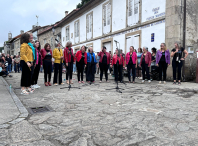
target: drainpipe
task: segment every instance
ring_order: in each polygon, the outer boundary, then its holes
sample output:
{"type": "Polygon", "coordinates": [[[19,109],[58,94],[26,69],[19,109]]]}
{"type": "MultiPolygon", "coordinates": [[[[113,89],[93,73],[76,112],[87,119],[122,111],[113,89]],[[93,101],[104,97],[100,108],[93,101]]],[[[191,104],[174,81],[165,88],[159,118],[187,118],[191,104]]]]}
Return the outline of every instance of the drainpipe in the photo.
{"type": "MultiPolygon", "coordinates": [[[[183,26],[183,46],[185,49],[186,45],[186,0],[184,0],[184,13],[183,26]]],[[[183,81],[185,81],[185,61],[184,59],[183,64],[182,73],[183,81]]],[[[184,52],[183,54],[183,58],[185,56],[184,52]]]]}

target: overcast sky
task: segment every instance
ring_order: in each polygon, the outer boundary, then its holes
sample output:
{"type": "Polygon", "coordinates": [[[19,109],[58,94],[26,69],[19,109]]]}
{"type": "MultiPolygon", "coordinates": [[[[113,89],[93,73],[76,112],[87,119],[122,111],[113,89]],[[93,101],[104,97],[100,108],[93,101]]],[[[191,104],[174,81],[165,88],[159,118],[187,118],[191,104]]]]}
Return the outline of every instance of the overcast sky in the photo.
{"type": "Polygon", "coordinates": [[[74,8],[75,10],[76,6],[82,0],[0,0],[0,47],[2,47],[4,42],[8,40],[8,33],[10,32],[12,33],[12,37],[14,37],[20,34],[20,30],[28,31],[32,29],[32,25],[36,25],[37,21],[36,15],[40,16],[39,17],[38,21],[40,26],[43,26],[52,24],[62,19],[65,15],[65,11],[69,11],[70,13],[74,8]]]}

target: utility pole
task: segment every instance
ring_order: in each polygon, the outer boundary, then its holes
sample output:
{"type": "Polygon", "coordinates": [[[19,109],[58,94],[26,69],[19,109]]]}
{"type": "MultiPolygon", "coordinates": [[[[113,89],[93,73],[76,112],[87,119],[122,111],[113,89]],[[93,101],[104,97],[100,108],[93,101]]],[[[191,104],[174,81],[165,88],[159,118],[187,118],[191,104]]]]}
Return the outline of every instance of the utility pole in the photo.
{"type": "MultiPolygon", "coordinates": [[[[188,48],[185,48],[186,46],[186,0],[184,0],[184,11],[183,24],[183,46],[186,50],[188,48]]],[[[185,81],[185,59],[183,62],[183,66],[182,73],[183,81],[185,81]]],[[[183,54],[183,58],[185,56],[184,52],[183,54]]]]}

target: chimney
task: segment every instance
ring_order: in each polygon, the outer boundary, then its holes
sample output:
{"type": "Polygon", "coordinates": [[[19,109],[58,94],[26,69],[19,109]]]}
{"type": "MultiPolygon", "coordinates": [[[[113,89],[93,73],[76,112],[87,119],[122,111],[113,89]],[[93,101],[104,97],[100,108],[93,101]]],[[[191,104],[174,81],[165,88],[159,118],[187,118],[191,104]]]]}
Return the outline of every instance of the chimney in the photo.
{"type": "Polygon", "coordinates": [[[69,15],[68,14],[68,11],[65,11],[65,16],[69,15]]]}
{"type": "Polygon", "coordinates": [[[21,29],[20,34],[23,34],[24,32],[24,30],[22,30],[21,29]]]}
{"type": "Polygon", "coordinates": [[[8,40],[9,42],[12,38],[12,33],[8,33],[8,40]]]}

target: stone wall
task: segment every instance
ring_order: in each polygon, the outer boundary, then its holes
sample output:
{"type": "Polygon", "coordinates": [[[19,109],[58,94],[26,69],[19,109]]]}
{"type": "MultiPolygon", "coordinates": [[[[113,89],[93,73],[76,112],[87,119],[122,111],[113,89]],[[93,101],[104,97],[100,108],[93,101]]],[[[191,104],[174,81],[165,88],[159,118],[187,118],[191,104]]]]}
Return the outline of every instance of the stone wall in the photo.
{"type": "MultiPolygon", "coordinates": [[[[40,41],[41,47],[42,48],[44,48],[45,43],[44,42],[45,38],[46,39],[46,43],[49,43],[51,46],[52,51],[55,47],[55,42],[56,44],[55,38],[56,38],[58,37],[54,36],[52,30],[48,30],[50,31],[47,31],[44,33],[38,36],[38,40],[40,41]]],[[[61,28],[59,27],[57,28],[55,28],[55,35],[59,34],[61,32],[61,28]]]]}
{"type": "MultiPolygon", "coordinates": [[[[196,54],[195,54],[197,49],[198,29],[198,22],[197,18],[198,14],[197,5],[198,7],[198,1],[196,0],[188,0],[187,3],[187,8],[186,13],[187,11],[186,26],[186,44],[185,49],[188,50],[188,47],[191,46],[193,47],[194,53],[190,54],[189,55],[185,62],[184,74],[186,80],[194,80],[195,78],[195,69],[196,63],[195,65],[196,59],[196,54]]],[[[177,41],[181,42],[181,45],[183,45],[183,28],[184,0],[166,0],[166,24],[165,28],[166,32],[166,40],[167,48],[171,51],[174,47],[174,43],[177,41]]],[[[172,81],[172,66],[169,66],[167,73],[168,75],[168,79],[172,81]]],[[[172,57],[171,60],[172,62],[172,57]]]]}

